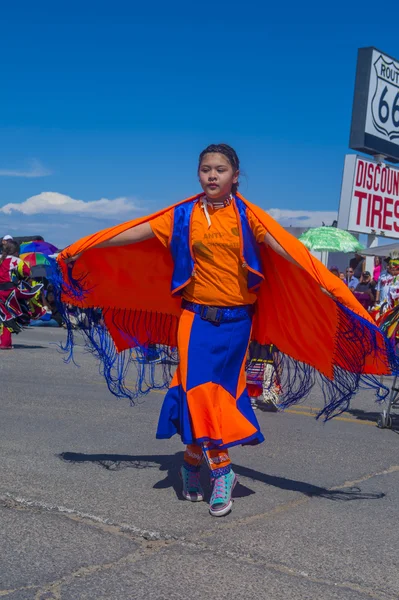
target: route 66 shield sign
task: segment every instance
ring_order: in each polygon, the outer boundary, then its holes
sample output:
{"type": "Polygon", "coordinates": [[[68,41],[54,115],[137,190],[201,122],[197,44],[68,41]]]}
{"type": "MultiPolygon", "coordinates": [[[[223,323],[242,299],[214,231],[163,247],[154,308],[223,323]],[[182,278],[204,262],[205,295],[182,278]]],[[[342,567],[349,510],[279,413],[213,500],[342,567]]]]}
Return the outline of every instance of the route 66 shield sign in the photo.
{"type": "Polygon", "coordinates": [[[350,140],[350,147],[375,156],[379,155],[392,162],[399,162],[399,61],[374,48],[359,48],[357,67],[350,140]]]}
{"type": "Polygon", "coordinates": [[[399,65],[395,65],[393,60],[388,61],[384,55],[380,54],[373,65],[375,77],[375,90],[372,97],[371,106],[372,121],[376,130],[391,140],[399,139],[399,65]]]}

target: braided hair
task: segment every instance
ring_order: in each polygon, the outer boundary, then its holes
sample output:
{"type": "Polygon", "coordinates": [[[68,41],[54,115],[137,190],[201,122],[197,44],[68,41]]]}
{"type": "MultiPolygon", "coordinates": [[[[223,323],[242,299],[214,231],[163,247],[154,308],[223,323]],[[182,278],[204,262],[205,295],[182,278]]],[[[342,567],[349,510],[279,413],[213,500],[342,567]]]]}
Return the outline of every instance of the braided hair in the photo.
{"type": "MultiPolygon", "coordinates": [[[[234,173],[239,170],[239,159],[234,149],[230,146],[226,144],[222,143],[220,144],[211,144],[200,153],[199,160],[199,164],[198,169],[200,168],[203,158],[206,154],[213,153],[219,153],[225,156],[233,169],[234,173]]],[[[232,185],[232,193],[235,195],[238,189],[239,183],[237,182],[232,185]]]]}

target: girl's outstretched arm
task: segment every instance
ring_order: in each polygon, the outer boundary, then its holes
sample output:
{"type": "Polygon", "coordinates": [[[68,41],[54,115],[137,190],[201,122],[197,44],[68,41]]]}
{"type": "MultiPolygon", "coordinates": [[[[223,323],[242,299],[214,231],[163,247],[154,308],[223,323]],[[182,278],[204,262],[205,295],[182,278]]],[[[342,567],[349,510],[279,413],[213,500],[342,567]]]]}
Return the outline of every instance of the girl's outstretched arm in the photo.
{"type": "MultiPolygon", "coordinates": [[[[139,242],[154,237],[154,234],[149,223],[147,222],[133,227],[113,237],[106,241],[92,247],[95,248],[101,248],[127,245],[139,242]]],[[[80,254],[64,259],[67,264],[78,259],[81,254],[80,254]]]]}
{"type": "Polygon", "coordinates": [[[127,245],[146,240],[154,236],[150,224],[146,222],[133,227],[129,229],[124,232],[119,234],[112,238],[93,247],[94,248],[100,248],[116,246],[122,246],[127,245]]]}
{"type": "MultiPolygon", "coordinates": [[[[264,243],[270,247],[274,251],[281,256],[299,268],[303,269],[303,267],[289,254],[285,251],[285,249],[267,232],[264,239],[264,243]]],[[[324,288],[320,286],[321,291],[333,298],[330,292],[329,292],[324,288]]]]}
{"type": "Polygon", "coordinates": [[[281,256],[293,264],[301,268],[302,268],[292,256],[286,252],[282,246],[273,238],[269,232],[267,232],[264,239],[264,243],[270,247],[274,251],[281,256]]]}

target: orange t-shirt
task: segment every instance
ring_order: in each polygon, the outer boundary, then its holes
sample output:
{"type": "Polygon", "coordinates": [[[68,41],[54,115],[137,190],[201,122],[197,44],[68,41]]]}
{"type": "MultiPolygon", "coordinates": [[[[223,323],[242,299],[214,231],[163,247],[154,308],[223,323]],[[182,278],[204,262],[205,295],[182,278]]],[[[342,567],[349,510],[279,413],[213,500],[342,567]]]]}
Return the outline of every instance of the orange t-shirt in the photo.
{"type": "MultiPolygon", "coordinates": [[[[209,227],[204,211],[198,203],[194,206],[192,218],[192,245],[195,261],[195,275],[182,291],[183,298],[189,301],[207,305],[226,306],[253,304],[257,299],[256,293],[248,291],[247,282],[247,270],[242,265],[240,258],[240,240],[237,219],[233,204],[217,209],[208,206],[208,211],[211,221],[211,226],[209,227]]],[[[168,246],[173,226],[173,208],[160,216],[150,221],[151,230],[166,248],[168,246]]],[[[266,232],[264,227],[252,213],[248,211],[248,221],[258,243],[263,242],[266,232]]]]}

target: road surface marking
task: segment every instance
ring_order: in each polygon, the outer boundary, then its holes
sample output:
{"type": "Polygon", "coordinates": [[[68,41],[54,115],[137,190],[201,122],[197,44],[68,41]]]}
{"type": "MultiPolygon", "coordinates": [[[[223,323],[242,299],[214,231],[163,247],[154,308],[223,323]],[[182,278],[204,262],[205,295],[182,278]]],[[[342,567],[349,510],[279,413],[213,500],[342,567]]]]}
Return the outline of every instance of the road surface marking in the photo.
{"type": "MultiPolygon", "coordinates": [[[[299,405],[294,408],[290,408],[282,410],[281,412],[314,418],[322,408],[319,409],[305,405],[299,405]]],[[[333,421],[341,421],[354,423],[359,424],[372,426],[376,426],[376,422],[371,420],[361,420],[356,418],[355,416],[347,417],[336,416],[333,421]]],[[[162,395],[166,394],[166,389],[155,389],[148,392],[162,395]]],[[[107,385],[105,381],[92,381],[91,383],[98,385],[107,385]]],[[[127,382],[126,385],[130,385],[134,386],[137,382],[127,382]]]]}

